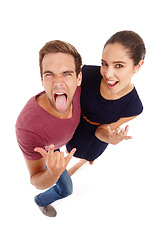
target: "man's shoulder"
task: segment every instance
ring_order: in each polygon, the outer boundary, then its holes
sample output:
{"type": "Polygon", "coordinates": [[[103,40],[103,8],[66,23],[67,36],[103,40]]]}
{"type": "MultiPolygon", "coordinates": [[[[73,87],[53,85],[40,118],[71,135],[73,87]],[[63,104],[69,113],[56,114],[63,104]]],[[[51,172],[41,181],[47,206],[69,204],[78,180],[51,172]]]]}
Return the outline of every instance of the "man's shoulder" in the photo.
{"type": "Polygon", "coordinates": [[[36,97],[42,94],[40,93],[34,96],[30,99],[29,100],[24,107],[20,113],[17,119],[16,124],[16,128],[27,129],[31,126],[33,126],[34,123],[37,118],[38,120],[41,110],[41,109],[36,100],[36,97]]]}

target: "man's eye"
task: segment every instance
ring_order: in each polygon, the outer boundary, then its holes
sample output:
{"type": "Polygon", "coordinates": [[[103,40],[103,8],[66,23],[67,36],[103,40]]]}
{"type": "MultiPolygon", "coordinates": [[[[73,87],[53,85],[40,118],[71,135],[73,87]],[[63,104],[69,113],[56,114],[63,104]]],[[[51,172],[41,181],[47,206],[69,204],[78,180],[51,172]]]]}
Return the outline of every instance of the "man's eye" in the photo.
{"type": "Polygon", "coordinates": [[[71,73],[64,73],[64,76],[71,76],[71,73]]]}
{"type": "Polygon", "coordinates": [[[47,78],[49,76],[54,76],[50,73],[46,74],[47,78]]]}

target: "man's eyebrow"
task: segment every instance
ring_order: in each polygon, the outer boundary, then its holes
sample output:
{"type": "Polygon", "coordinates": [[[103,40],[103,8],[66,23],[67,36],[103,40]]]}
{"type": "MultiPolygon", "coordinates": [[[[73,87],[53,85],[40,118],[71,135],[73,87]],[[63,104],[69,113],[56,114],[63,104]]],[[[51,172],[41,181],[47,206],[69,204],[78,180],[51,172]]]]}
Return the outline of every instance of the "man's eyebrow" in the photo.
{"type": "MultiPolygon", "coordinates": [[[[60,73],[60,74],[73,73],[75,72],[72,70],[67,70],[60,73]]],[[[43,72],[43,74],[47,74],[47,73],[51,74],[55,74],[51,71],[47,70],[43,72]]]]}
{"type": "Polygon", "coordinates": [[[74,71],[72,70],[66,70],[68,71],[64,71],[63,74],[70,73],[74,73],[74,71]]]}
{"type": "Polygon", "coordinates": [[[48,73],[53,74],[52,71],[46,70],[48,71],[44,71],[43,74],[47,74],[48,73]]]}

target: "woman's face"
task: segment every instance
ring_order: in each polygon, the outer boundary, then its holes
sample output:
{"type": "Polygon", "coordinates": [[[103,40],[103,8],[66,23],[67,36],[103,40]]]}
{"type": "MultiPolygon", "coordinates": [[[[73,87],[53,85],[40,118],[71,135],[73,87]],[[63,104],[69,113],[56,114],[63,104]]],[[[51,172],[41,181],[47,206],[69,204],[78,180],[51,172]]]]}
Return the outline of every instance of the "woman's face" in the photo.
{"type": "Polygon", "coordinates": [[[118,43],[113,43],[115,44],[108,44],[105,48],[102,54],[101,75],[103,76],[102,81],[106,82],[105,83],[105,86],[108,92],[112,95],[120,96],[124,94],[131,88],[132,84],[131,85],[131,80],[133,76],[140,68],[143,63],[139,63],[136,67],[133,62],[133,61],[129,56],[128,52],[127,51],[122,45],[118,43]]]}

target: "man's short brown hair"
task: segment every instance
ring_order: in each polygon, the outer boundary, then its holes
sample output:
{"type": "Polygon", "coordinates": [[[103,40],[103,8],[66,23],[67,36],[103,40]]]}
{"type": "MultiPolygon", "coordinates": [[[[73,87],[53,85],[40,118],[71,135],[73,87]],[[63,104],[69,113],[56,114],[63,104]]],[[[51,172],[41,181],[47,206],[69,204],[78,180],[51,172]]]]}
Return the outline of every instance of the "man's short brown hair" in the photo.
{"type": "Polygon", "coordinates": [[[68,43],[63,41],[58,40],[54,40],[54,41],[47,42],[40,51],[39,54],[39,63],[41,76],[41,78],[43,74],[42,69],[42,62],[45,54],[54,53],[62,53],[69,54],[73,56],[75,61],[76,72],[77,76],[81,71],[82,64],[82,60],[81,56],[78,52],[75,47],[68,43]]]}

